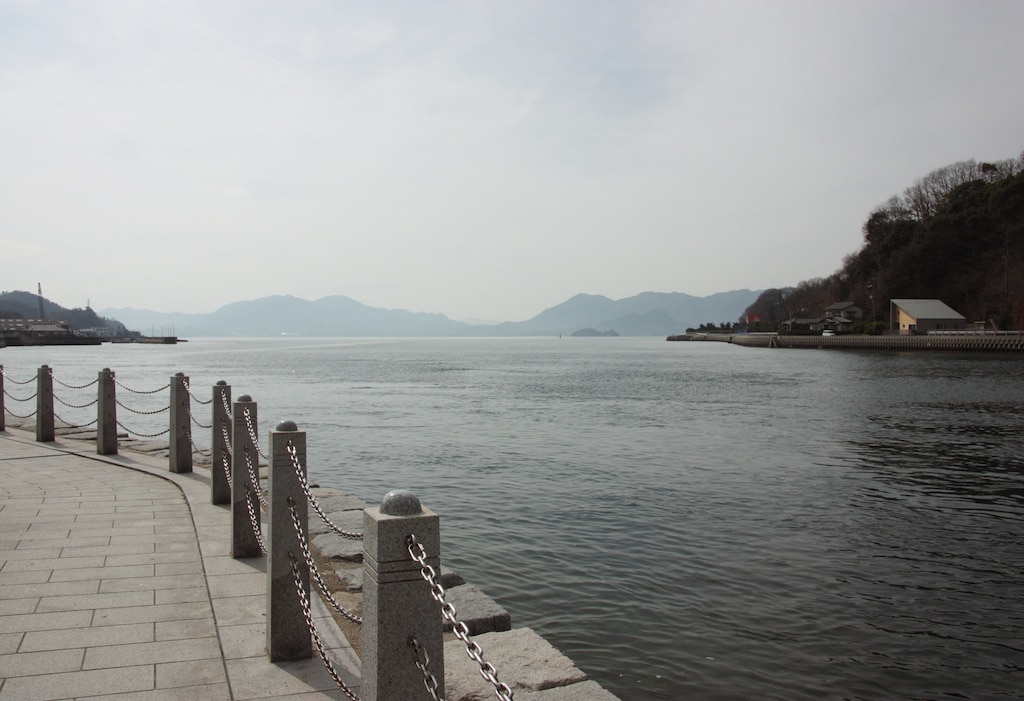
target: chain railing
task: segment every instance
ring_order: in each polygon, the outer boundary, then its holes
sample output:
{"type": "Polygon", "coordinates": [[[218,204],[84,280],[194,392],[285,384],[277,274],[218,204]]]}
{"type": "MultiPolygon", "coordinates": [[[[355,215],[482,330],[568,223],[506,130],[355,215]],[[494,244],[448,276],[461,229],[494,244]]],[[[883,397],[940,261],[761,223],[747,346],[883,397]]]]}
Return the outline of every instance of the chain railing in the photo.
{"type": "Polygon", "coordinates": [[[52,376],[53,381],[63,387],[68,389],[77,390],[86,389],[95,385],[98,383],[98,379],[92,381],[83,385],[74,385],[66,383],[62,381],[58,378],[56,376],[52,376]]]}
{"type": "Polygon", "coordinates": [[[343,616],[354,623],[361,625],[364,620],[338,603],[325,582],[311,554],[309,544],[304,534],[295,505],[294,500],[289,499],[289,509],[297,538],[303,556],[312,576],[324,598],[330,606],[343,616]]]}
{"type": "Polygon", "coordinates": [[[287,447],[297,477],[301,488],[310,505],[329,529],[338,535],[348,539],[359,540],[363,539],[363,534],[342,529],[332,522],[320,505],[311,491],[308,481],[303,473],[302,468],[299,462],[296,450],[293,444],[289,443],[287,447]]]}
{"type": "Polygon", "coordinates": [[[244,454],[245,462],[251,484],[255,485],[255,490],[261,504],[265,507],[268,505],[268,501],[259,488],[259,478],[257,474],[256,469],[252,461],[251,456],[248,450],[244,450],[244,454]]]}
{"type": "MultiPolygon", "coordinates": [[[[484,660],[482,648],[470,638],[468,626],[458,619],[454,607],[445,598],[445,590],[438,580],[436,571],[427,561],[426,553],[414,535],[409,535],[406,542],[409,555],[420,567],[420,573],[431,589],[431,595],[442,606],[442,617],[452,625],[452,631],[457,638],[465,644],[467,655],[478,664],[481,676],[493,685],[497,697],[502,701],[513,701],[513,691],[508,685],[498,680],[497,671],[491,663],[484,660]]],[[[429,690],[431,685],[425,681],[429,690]]]]}
{"type": "Polygon", "coordinates": [[[22,381],[17,380],[9,376],[6,371],[0,368],[0,375],[4,375],[3,376],[5,380],[17,385],[28,385],[36,382],[36,378],[34,377],[29,378],[28,380],[22,381]]]}
{"type": "Polygon", "coordinates": [[[260,523],[257,519],[252,491],[255,490],[258,495],[259,491],[258,485],[254,488],[247,484],[245,486],[246,494],[245,503],[247,510],[254,537],[261,552],[267,554],[267,548],[263,539],[260,523]]]}
{"type": "Polygon", "coordinates": [[[290,564],[297,597],[298,597],[305,621],[323,664],[332,678],[345,695],[352,701],[359,701],[358,697],[343,681],[332,663],[314,622],[308,597],[303,586],[298,561],[293,552],[288,552],[290,564]]]}
{"type": "MultiPolygon", "coordinates": [[[[202,405],[207,405],[212,404],[214,398],[207,400],[203,400],[198,397],[193,393],[191,389],[188,381],[187,380],[183,382],[185,389],[188,393],[192,400],[202,405]]],[[[211,428],[208,426],[203,426],[203,428],[211,428]]]]}
{"type": "Polygon", "coordinates": [[[261,457],[265,459],[269,459],[269,456],[260,446],[259,440],[252,422],[252,416],[250,411],[247,407],[243,413],[247,428],[253,445],[261,457]]]}

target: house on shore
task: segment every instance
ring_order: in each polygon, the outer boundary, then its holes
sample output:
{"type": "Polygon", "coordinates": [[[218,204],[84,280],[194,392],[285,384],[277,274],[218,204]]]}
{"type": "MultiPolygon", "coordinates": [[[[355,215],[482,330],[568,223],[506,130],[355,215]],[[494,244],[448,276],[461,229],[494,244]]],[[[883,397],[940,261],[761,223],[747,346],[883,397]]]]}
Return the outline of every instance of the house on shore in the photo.
{"type": "Polygon", "coordinates": [[[823,313],[827,317],[842,317],[851,321],[863,319],[863,309],[852,302],[846,302],[837,302],[825,308],[823,313]]]}
{"type": "Polygon", "coordinates": [[[931,331],[963,330],[967,328],[966,318],[938,299],[891,299],[890,304],[890,328],[902,335],[925,334],[931,331]]]}

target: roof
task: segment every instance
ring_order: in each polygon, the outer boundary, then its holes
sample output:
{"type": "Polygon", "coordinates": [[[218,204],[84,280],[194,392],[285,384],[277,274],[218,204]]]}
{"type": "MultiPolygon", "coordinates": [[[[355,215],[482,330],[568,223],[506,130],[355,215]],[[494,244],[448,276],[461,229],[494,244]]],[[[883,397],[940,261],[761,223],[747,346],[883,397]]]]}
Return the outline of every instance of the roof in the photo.
{"type": "Polygon", "coordinates": [[[834,310],[842,310],[854,307],[858,306],[852,302],[837,302],[825,308],[825,311],[834,310]]]}
{"type": "Polygon", "coordinates": [[[965,320],[965,317],[957,312],[941,301],[936,299],[894,299],[890,301],[915,319],[950,319],[965,320]]]}

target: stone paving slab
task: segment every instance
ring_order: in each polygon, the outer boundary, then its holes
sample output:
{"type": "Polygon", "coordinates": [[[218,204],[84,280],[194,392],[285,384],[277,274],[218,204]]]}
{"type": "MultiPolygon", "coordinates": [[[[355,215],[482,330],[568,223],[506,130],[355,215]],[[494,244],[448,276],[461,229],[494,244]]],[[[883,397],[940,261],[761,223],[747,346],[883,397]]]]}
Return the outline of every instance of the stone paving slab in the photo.
{"type": "MultiPolygon", "coordinates": [[[[197,473],[169,474],[164,460],[135,455],[95,456],[93,446],[63,439],[39,445],[32,434],[10,429],[0,433],[0,701],[50,701],[69,699],[152,701],[250,699],[345,699],[319,658],[273,665],[265,657],[265,559],[235,560],[230,557],[230,510],[209,504],[209,475],[197,473]]],[[[311,597],[315,619],[339,674],[359,693],[359,661],[318,597],[311,597]]]]}

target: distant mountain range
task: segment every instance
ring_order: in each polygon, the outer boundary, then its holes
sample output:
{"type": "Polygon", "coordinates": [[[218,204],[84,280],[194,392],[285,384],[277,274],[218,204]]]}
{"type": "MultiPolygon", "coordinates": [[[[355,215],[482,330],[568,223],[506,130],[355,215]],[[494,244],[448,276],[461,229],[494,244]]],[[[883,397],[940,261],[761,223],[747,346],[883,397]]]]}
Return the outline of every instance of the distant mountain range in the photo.
{"type": "Polygon", "coordinates": [[[648,292],[616,301],[604,296],[580,294],[525,321],[484,325],[453,320],[442,314],[370,307],[344,296],[331,296],[312,301],[284,295],[228,304],[211,313],[197,314],[165,313],[127,308],[109,308],[102,311],[103,316],[119,320],[129,328],[147,335],[176,335],[183,338],[207,336],[226,337],[262,337],[287,335],[312,337],[463,336],[532,336],[567,335],[584,328],[606,331],[615,330],[620,336],[667,336],[704,323],[736,320],[759,295],[761,291],[738,290],[700,297],[679,293],[648,292]]]}

